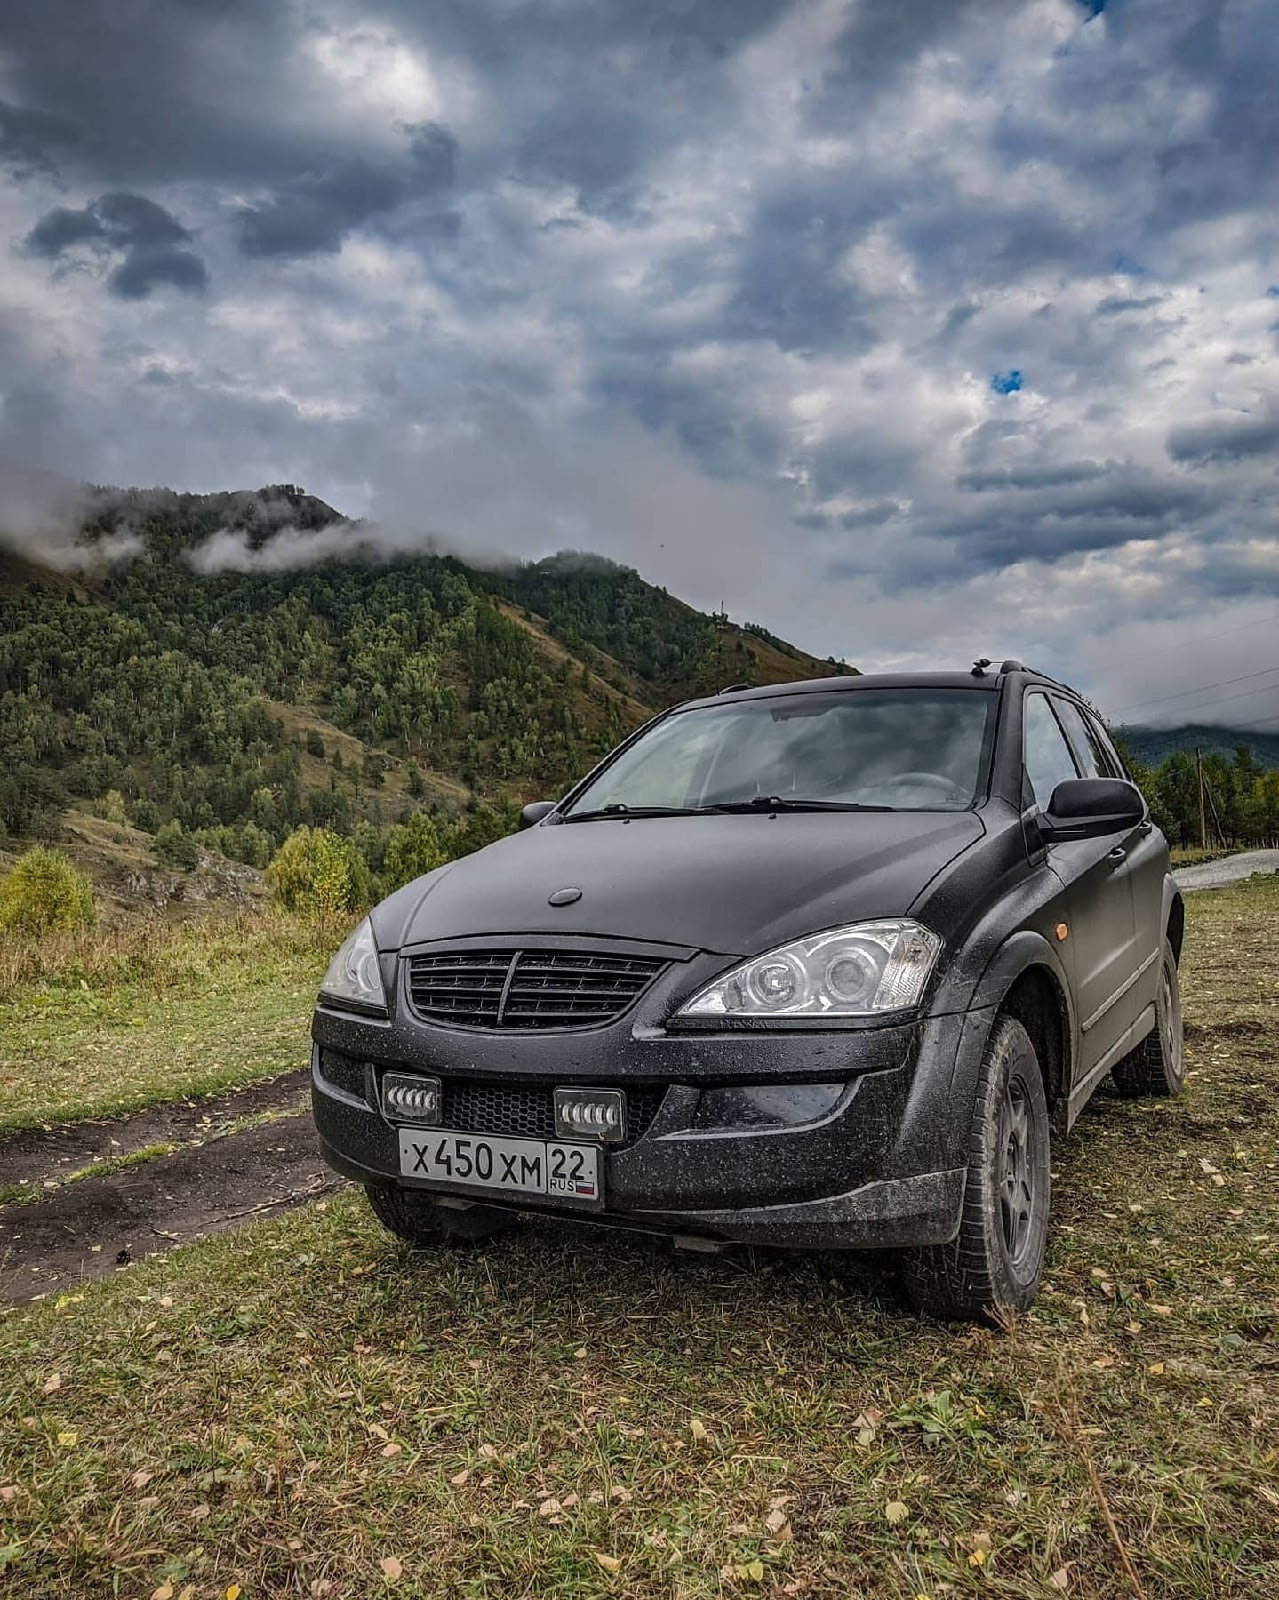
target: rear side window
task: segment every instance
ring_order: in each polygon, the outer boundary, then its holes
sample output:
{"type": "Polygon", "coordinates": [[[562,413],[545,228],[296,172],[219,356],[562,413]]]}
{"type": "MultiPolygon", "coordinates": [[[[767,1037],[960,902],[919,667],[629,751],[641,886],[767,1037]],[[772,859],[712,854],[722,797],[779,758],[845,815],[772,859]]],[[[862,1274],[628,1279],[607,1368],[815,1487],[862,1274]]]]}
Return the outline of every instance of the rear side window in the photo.
{"type": "Polygon", "coordinates": [[[1023,728],[1025,769],[1036,802],[1041,809],[1047,809],[1052,792],[1058,783],[1075,779],[1079,774],[1069,746],[1046,695],[1032,692],[1024,701],[1023,728]]]}
{"type": "Polygon", "coordinates": [[[1117,756],[1095,721],[1073,702],[1057,699],[1055,707],[1069,738],[1074,753],[1085,777],[1120,778],[1125,776],[1117,756]]]}

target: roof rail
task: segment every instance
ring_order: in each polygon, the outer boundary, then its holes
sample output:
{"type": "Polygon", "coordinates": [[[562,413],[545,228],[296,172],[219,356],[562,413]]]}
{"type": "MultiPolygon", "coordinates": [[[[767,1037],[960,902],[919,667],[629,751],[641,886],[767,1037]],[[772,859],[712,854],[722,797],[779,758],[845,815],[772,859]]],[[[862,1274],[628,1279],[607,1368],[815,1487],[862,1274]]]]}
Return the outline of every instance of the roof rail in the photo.
{"type": "Polygon", "coordinates": [[[747,689],[752,686],[745,683],[734,683],[721,687],[716,694],[725,694],[740,691],[747,689]]]}
{"type": "Polygon", "coordinates": [[[1002,663],[999,670],[1001,675],[1014,671],[1027,670],[1023,662],[1015,658],[1007,658],[1002,663]]]}

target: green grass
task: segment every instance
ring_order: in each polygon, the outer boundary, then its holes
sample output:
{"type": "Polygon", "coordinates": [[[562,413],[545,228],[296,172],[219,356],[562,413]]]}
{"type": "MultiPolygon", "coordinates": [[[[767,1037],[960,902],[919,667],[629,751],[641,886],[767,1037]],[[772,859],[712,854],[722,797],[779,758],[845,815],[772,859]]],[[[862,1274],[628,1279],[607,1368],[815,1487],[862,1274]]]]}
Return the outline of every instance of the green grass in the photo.
{"type": "Polygon", "coordinates": [[[1191,899],[1185,968],[1191,1078],[1181,1101],[1136,1103],[1100,1096],[1056,1155],[1055,1223],[1044,1292],[1034,1311],[1011,1333],[928,1324],[902,1310],[887,1276],[835,1257],[681,1257],[644,1242],[557,1228],[530,1229],[478,1251],[405,1252],[376,1228],[357,1193],[209,1240],[0,1321],[0,1570],[22,1596],[214,1596],[417,1597],[830,1597],[1146,1597],[1150,1600],[1257,1600],[1279,1592],[1279,939],[1279,883],[1264,881],[1191,899]]]}
{"type": "Polygon", "coordinates": [[[343,930],[271,914],[171,927],[153,926],[8,947],[0,975],[0,1129],[120,1114],[165,1100],[241,1087],[305,1065],[308,1058],[307,1023],[320,977],[343,930]]]}

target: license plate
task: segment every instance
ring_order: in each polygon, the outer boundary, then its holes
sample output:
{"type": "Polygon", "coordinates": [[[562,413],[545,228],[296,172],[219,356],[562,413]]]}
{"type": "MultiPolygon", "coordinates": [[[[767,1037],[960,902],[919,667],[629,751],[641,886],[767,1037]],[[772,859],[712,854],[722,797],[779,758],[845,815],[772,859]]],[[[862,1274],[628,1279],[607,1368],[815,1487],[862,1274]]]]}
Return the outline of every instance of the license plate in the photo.
{"type": "Polygon", "coordinates": [[[602,1200],[598,1146],[484,1136],[404,1127],[399,1130],[400,1168],[402,1176],[440,1184],[592,1203],[602,1200]]]}

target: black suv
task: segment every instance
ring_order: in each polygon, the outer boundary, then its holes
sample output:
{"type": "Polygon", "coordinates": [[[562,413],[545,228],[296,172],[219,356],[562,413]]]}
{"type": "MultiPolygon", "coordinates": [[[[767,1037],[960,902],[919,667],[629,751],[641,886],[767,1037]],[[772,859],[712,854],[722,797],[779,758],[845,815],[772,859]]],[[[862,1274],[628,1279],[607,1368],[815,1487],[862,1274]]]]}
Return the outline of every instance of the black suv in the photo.
{"type": "Polygon", "coordinates": [[[344,944],[327,973],[313,1020],[314,1112],[326,1161],[363,1184],[379,1219],[415,1243],[484,1235],[534,1211],[665,1233],[697,1248],[724,1242],[896,1250],[914,1302],[937,1314],[1002,1317],[1031,1303],[1041,1275],[1049,1210],[1051,1132],[1065,1132],[1108,1072],[1123,1094],[1175,1094],[1184,1075],[1178,973],[1184,914],[1164,842],[1098,718],[1075,692],[1013,661],[971,672],[849,677],[724,692],[674,708],[636,732],[561,800],[525,807],[525,830],[412,882],[381,903],[344,944]]]}

